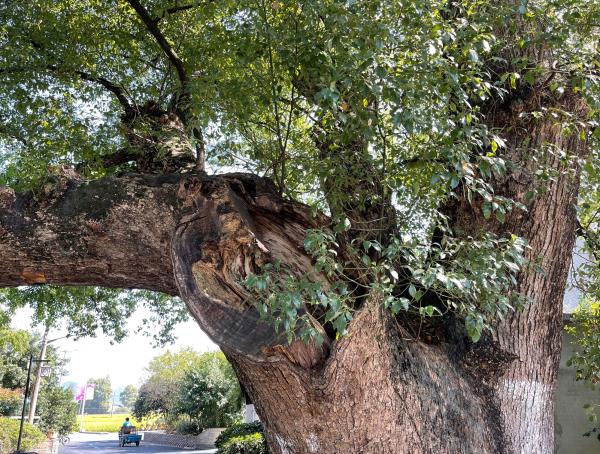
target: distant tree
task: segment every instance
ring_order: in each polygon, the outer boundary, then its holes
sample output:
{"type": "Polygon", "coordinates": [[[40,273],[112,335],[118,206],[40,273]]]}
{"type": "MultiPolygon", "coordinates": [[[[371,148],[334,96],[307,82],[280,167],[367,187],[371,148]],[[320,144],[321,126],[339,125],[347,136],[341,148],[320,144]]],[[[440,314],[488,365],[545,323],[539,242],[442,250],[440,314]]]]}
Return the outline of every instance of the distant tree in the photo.
{"type": "Polygon", "coordinates": [[[138,418],[154,415],[160,415],[173,424],[178,417],[186,416],[198,423],[199,427],[220,427],[238,418],[241,407],[241,393],[237,379],[223,352],[211,352],[200,354],[189,347],[175,353],[167,352],[154,358],[147,367],[148,377],[140,388],[132,413],[138,418]]]}
{"type": "Polygon", "coordinates": [[[70,389],[60,386],[55,380],[46,384],[42,389],[38,403],[38,413],[40,417],[39,428],[45,432],[57,432],[61,434],[67,434],[75,430],[76,424],[77,404],[73,399],[73,395],[70,389]]]}
{"type": "Polygon", "coordinates": [[[9,416],[13,415],[20,406],[22,400],[21,398],[21,394],[19,391],[5,388],[0,388],[0,416],[9,416]]]}
{"type": "Polygon", "coordinates": [[[161,415],[168,419],[174,413],[178,394],[179,386],[187,372],[200,362],[201,355],[190,348],[185,348],[175,353],[168,351],[152,359],[147,368],[148,378],[141,386],[132,413],[138,418],[153,415],[161,415]]]}
{"type": "Polygon", "coordinates": [[[86,403],[85,409],[87,413],[96,414],[107,413],[110,409],[112,393],[110,378],[107,376],[103,378],[89,379],[87,382],[95,384],[94,395],[94,399],[86,403]]]}
{"type": "Polygon", "coordinates": [[[6,329],[0,329],[0,387],[10,389],[14,389],[24,387],[26,378],[27,366],[27,357],[32,336],[25,331],[6,329]]]}
{"type": "Polygon", "coordinates": [[[203,361],[199,366],[187,371],[180,385],[176,409],[176,414],[189,416],[200,428],[213,427],[227,427],[241,417],[242,401],[242,395],[239,383],[231,366],[221,351],[202,354],[203,361]]]}
{"type": "Polygon", "coordinates": [[[160,380],[153,380],[145,383],[140,387],[137,398],[134,404],[132,411],[133,415],[138,419],[154,415],[162,415],[165,419],[169,419],[174,410],[178,387],[177,383],[160,380]]]}
{"type": "Polygon", "coordinates": [[[131,409],[135,403],[138,394],[138,390],[135,386],[130,384],[125,387],[121,392],[119,397],[122,405],[131,409]]]}
{"type": "Polygon", "coordinates": [[[149,375],[149,381],[157,379],[168,379],[174,381],[178,381],[182,379],[186,372],[202,361],[202,355],[197,352],[191,347],[186,347],[177,352],[168,351],[153,358],[146,369],[149,375]]]}

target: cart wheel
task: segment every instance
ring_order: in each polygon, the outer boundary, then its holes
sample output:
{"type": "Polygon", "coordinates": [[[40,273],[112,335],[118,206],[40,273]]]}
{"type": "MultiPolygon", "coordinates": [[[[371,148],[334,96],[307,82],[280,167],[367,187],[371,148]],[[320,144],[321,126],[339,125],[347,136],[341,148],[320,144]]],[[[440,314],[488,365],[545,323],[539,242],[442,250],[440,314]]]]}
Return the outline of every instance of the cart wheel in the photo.
{"type": "Polygon", "coordinates": [[[140,441],[136,441],[135,443],[137,447],[138,446],[140,445],[140,441]]]}

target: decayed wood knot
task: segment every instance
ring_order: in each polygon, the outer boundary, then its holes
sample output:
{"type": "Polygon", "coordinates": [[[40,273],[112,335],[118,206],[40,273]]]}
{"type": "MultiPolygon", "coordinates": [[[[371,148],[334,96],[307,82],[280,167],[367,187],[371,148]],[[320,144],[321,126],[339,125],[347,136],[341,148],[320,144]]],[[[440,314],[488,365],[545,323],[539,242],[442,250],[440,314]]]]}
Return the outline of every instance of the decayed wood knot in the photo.
{"type": "Polygon", "coordinates": [[[25,269],[21,271],[21,277],[24,283],[28,285],[43,284],[47,282],[45,274],[42,272],[29,269],[25,269]]]}
{"type": "Polygon", "coordinates": [[[84,221],[84,225],[92,232],[96,234],[100,234],[104,232],[104,226],[102,223],[95,220],[94,220],[89,219],[84,221]]]}
{"type": "Polygon", "coordinates": [[[304,369],[310,369],[320,364],[327,356],[329,349],[329,345],[326,341],[319,348],[312,339],[307,343],[298,339],[287,345],[282,345],[266,346],[262,348],[262,353],[268,358],[275,361],[284,358],[291,363],[304,369]]]}
{"type": "Polygon", "coordinates": [[[503,349],[495,342],[484,342],[486,343],[473,344],[463,357],[462,364],[465,370],[471,375],[487,383],[493,382],[503,375],[511,362],[518,358],[518,356],[503,349]]]}
{"type": "Polygon", "coordinates": [[[182,200],[185,207],[195,207],[196,203],[195,203],[201,192],[202,187],[202,183],[199,179],[194,177],[184,178],[180,183],[177,191],[177,195],[178,199],[182,200]]]}
{"type": "Polygon", "coordinates": [[[16,200],[16,196],[15,192],[12,188],[6,187],[0,187],[0,207],[8,209],[12,208],[16,200]]]}

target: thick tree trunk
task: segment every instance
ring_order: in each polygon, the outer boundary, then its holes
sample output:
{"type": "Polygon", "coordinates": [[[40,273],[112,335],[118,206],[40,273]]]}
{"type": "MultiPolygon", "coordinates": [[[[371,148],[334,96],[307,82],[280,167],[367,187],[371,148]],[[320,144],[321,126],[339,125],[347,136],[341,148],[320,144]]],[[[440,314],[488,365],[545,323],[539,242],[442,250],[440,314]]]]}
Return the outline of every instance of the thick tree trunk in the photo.
{"type": "Polygon", "coordinates": [[[463,199],[447,208],[458,234],[477,236],[481,231],[491,231],[501,234],[515,234],[528,239],[530,248],[526,254],[532,266],[520,274],[516,291],[534,301],[525,310],[509,313],[494,331],[493,337],[499,349],[513,357],[498,381],[492,385],[498,404],[504,438],[504,450],[511,453],[552,453],[554,448],[554,391],[560,356],[562,324],[563,298],[576,235],[577,216],[575,208],[579,183],[580,159],[586,157],[587,145],[577,134],[564,134],[561,126],[552,116],[537,120],[521,113],[555,108],[570,112],[582,119],[587,118],[587,106],[579,97],[569,92],[559,98],[545,91],[531,93],[529,97],[515,99],[488,114],[488,126],[497,130],[507,139],[506,155],[515,165],[515,170],[503,176],[494,177],[493,185],[497,194],[524,203],[528,211],[515,210],[508,215],[505,223],[484,220],[480,206],[463,199]],[[534,173],[543,167],[556,175],[545,182],[537,180],[534,173]],[[535,190],[539,191],[532,201],[528,201],[527,192],[535,190]],[[560,152],[568,152],[567,160],[560,152]]]}
{"type": "Polygon", "coordinates": [[[502,436],[496,407],[489,389],[476,382],[454,358],[448,345],[427,345],[413,339],[399,327],[395,320],[381,308],[377,298],[373,298],[351,324],[349,335],[336,344],[326,362],[319,367],[307,370],[280,359],[270,362],[256,362],[226,351],[241,379],[246,384],[267,431],[272,453],[502,453],[502,436]]]}

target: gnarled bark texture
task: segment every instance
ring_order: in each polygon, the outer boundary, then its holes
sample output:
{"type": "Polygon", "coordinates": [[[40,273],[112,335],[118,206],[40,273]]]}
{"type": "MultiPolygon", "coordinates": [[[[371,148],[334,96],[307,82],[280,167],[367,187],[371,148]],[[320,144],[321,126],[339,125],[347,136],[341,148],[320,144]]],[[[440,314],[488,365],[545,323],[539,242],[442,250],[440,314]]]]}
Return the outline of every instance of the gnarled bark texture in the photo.
{"type": "Polygon", "coordinates": [[[497,410],[485,388],[471,379],[459,363],[453,360],[447,346],[430,346],[410,338],[374,297],[352,323],[348,336],[335,345],[328,359],[320,367],[308,370],[294,366],[287,361],[254,362],[225,350],[242,380],[247,385],[268,432],[270,446],[277,453],[493,453],[502,451],[497,410]]]}

